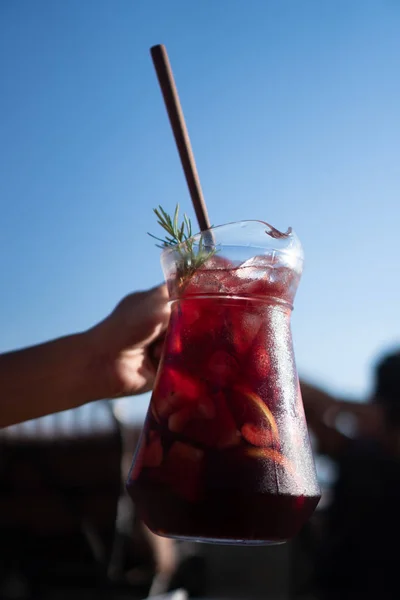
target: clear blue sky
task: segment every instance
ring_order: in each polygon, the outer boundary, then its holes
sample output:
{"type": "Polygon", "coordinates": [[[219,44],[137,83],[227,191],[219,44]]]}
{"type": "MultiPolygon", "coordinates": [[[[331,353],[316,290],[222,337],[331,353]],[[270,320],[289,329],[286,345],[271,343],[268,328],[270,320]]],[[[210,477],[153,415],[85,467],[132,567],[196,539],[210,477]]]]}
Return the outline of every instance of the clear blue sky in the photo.
{"type": "Polygon", "coordinates": [[[293,313],[293,327],[299,372],[334,391],[360,397],[370,389],[370,367],[377,353],[400,342],[399,308],[400,304],[399,232],[400,216],[400,4],[394,0],[210,0],[196,1],[73,0],[0,1],[0,271],[1,277],[0,348],[1,352],[86,328],[105,316],[125,293],[157,283],[162,278],[158,253],[146,232],[156,230],[152,207],[160,203],[171,211],[177,201],[192,216],[189,197],[149,55],[149,46],[163,42],[169,51],[213,224],[246,218],[264,219],[281,228],[293,226],[305,246],[306,266],[293,313]]]}

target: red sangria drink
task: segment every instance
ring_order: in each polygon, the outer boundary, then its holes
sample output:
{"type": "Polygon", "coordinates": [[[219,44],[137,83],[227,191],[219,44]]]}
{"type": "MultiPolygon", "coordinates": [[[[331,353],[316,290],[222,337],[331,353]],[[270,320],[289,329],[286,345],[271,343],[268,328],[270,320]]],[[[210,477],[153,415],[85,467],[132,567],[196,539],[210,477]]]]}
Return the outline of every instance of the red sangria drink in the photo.
{"type": "Polygon", "coordinates": [[[213,228],[163,252],[162,263],[169,289],[172,310],[162,358],[144,427],[127,483],[128,490],[143,520],[151,530],[160,535],[212,542],[240,544],[263,544],[283,542],[293,537],[313,512],[320,498],[294,358],[290,325],[292,305],[302,270],[303,255],[299,240],[291,230],[284,234],[260,221],[248,221],[213,228]]]}

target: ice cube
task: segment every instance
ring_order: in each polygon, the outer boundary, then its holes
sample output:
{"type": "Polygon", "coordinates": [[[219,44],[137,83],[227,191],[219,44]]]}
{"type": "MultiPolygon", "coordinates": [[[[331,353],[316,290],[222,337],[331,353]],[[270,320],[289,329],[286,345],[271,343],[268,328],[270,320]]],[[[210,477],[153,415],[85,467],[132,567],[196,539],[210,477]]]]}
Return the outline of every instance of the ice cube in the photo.
{"type": "Polygon", "coordinates": [[[232,328],[232,336],[235,348],[236,351],[243,354],[249,350],[259,331],[262,323],[262,316],[255,310],[252,312],[244,311],[238,312],[233,321],[232,328]]]}
{"type": "Polygon", "coordinates": [[[275,263],[274,255],[269,255],[267,256],[256,256],[249,259],[244,262],[238,267],[235,270],[235,274],[239,279],[252,280],[258,280],[265,277],[266,275],[273,267],[275,263]]]}

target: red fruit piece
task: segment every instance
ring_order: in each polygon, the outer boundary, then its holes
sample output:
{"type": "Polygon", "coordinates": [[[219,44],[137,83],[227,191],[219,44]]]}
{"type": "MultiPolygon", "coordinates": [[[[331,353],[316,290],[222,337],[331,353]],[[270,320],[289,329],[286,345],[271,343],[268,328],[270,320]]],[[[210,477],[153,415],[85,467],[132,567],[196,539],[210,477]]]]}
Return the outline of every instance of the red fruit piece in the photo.
{"type": "Polygon", "coordinates": [[[183,348],[182,337],[182,322],[180,313],[180,309],[178,303],[174,303],[171,308],[171,313],[169,322],[168,331],[166,338],[165,345],[165,352],[168,356],[176,354],[180,354],[183,348]]]}
{"type": "Polygon", "coordinates": [[[215,416],[215,407],[211,399],[205,396],[198,399],[197,403],[191,403],[190,406],[186,406],[171,414],[168,420],[168,426],[170,431],[178,433],[182,432],[188,422],[194,419],[213,419],[215,416]]]}
{"type": "Polygon", "coordinates": [[[198,419],[193,420],[188,423],[184,430],[184,435],[192,441],[208,447],[219,448],[224,448],[236,445],[240,443],[240,437],[237,426],[227,405],[224,395],[220,393],[214,396],[215,414],[214,418],[210,420],[198,419]]]}
{"type": "Polygon", "coordinates": [[[154,432],[150,432],[153,433],[151,439],[145,449],[143,457],[143,467],[158,467],[162,462],[163,456],[163,452],[160,437],[154,432]]]}
{"type": "Polygon", "coordinates": [[[179,303],[180,311],[180,319],[183,329],[190,327],[200,318],[201,314],[201,301],[193,299],[187,299],[179,303]]]}
{"type": "Polygon", "coordinates": [[[267,350],[263,346],[255,344],[254,348],[251,351],[248,358],[248,361],[245,368],[249,381],[253,381],[257,385],[264,382],[267,378],[269,374],[270,370],[270,358],[267,350]]]}
{"type": "Polygon", "coordinates": [[[232,323],[232,334],[234,346],[236,351],[241,354],[245,354],[251,347],[257,335],[261,325],[262,320],[258,311],[251,312],[247,312],[247,308],[243,306],[243,308],[239,306],[235,314],[233,314],[232,323]]]}
{"type": "Polygon", "coordinates": [[[244,365],[244,371],[246,374],[247,381],[251,382],[254,388],[258,388],[260,384],[265,383],[270,373],[270,354],[268,350],[273,342],[270,338],[270,328],[267,323],[262,323],[262,317],[260,314],[260,326],[258,331],[254,338],[251,346],[246,355],[244,365]]]}
{"type": "Polygon", "coordinates": [[[201,319],[198,324],[200,330],[218,330],[223,326],[226,313],[226,300],[216,297],[214,298],[206,298],[199,301],[199,307],[201,310],[201,319]]]}
{"type": "Polygon", "coordinates": [[[157,420],[166,419],[173,413],[202,397],[203,387],[199,381],[165,364],[162,369],[155,388],[151,402],[153,414],[157,420]]]}
{"type": "Polygon", "coordinates": [[[171,414],[168,420],[168,427],[170,431],[175,433],[179,433],[183,431],[187,423],[193,418],[197,411],[191,406],[189,407],[185,407],[171,414]]]}
{"type": "Polygon", "coordinates": [[[162,467],[162,479],[165,484],[171,487],[173,491],[187,501],[194,502],[200,499],[203,488],[204,455],[203,451],[188,444],[179,442],[175,442],[171,447],[166,457],[162,467]]]}
{"type": "Polygon", "coordinates": [[[174,331],[169,337],[167,345],[166,351],[168,355],[175,354],[179,354],[182,352],[183,348],[182,338],[179,332],[178,331],[174,331]]]}
{"type": "Polygon", "coordinates": [[[204,357],[209,357],[209,347],[214,348],[220,337],[220,332],[224,325],[224,312],[223,307],[218,299],[205,298],[195,299],[189,299],[182,301],[183,310],[182,325],[182,337],[184,349],[185,362],[190,370],[195,367],[194,373],[196,373],[199,362],[204,357]]]}
{"type": "Polygon", "coordinates": [[[227,352],[222,350],[218,350],[212,354],[204,370],[204,378],[214,385],[218,385],[225,388],[228,384],[232,384],[238,375],[239,367],[235,358],[227,352]]]}

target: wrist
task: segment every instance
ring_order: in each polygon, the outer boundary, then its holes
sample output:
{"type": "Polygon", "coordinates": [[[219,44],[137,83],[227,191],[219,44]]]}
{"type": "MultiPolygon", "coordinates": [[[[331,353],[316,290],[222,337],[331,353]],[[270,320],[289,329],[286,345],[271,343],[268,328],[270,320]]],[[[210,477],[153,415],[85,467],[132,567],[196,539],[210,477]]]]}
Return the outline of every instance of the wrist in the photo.
{"type": "Polygon", "coordinates": [[[84,393],[86,398],[85,402],[109,398],[113,398],[121,395],[120,386],[115,371],[116,358],[105,344],[101,329],[98,325],[81,334],[84,338],[83,345],[85,352],[83,381],[85,382],[85,388],[84,393]]]}
{"type": "Polygon", "coordinates": [[[100,355],[97,350],[89,330],[61,338],[53,343],[53,361],[49,361],[48,366],[49,380],[47,381],[48,391],[53,390],[53,394],[58,389],[58,396],[60,400],[60,406],[56,410],[64,410],[70,408],[76,408],[89,402],[101,399],[105,397],[103,370],[100,355]]]}

